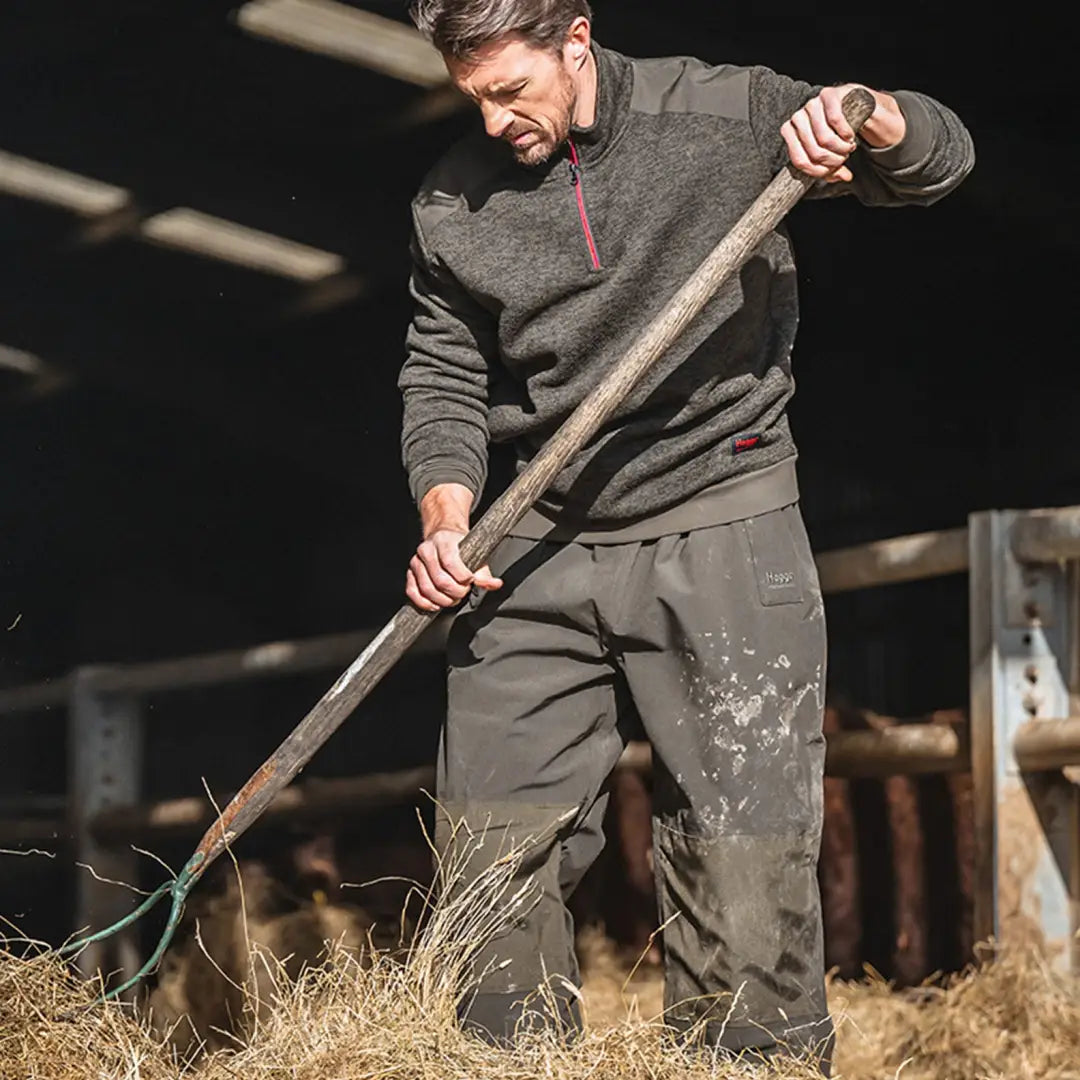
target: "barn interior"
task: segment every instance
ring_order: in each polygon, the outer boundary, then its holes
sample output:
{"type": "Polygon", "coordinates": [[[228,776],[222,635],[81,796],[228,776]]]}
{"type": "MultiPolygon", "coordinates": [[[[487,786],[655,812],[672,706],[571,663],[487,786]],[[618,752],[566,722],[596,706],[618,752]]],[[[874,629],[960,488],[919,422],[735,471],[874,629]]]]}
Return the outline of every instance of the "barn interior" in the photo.
{"type": "MultiPolygon", "coordinates": [[[[409,317],[409,201],[428,167],[478,119],[456,99],[408,32],[403,0],[327,4],[309,0],[98,0],[9,0],[0,15],[0,233],[0,455],[0,692],[61,682],[77,670],[377,630],[402,602],[403,571],[419,532],[400,463],[398,374],[409,317]]],[[[799,388],[790,413],[798,444],[803,513],[816,551],[961,525],[978,509],[1080,505],[1080,467],[1072,421],[1080,386],[1068,340],[1077,224],[1062,125],[1066,37],[1019,16],[1006,23],[917,7],[855,16],[743,10],[688,0],[595,0],[597,39],[632,56],[691,54],[716,62],[761,63],[806,80],[921,89],[953,107],[973,132],[979,163],[958,192],[930,210],[868,211],[850,200],[800,206],[792,215],[803,315],[794,363],[799,388]]],[[[967,706],[969,678],[967,582],[956,575],[830,596],[830,698],[837,706],[905,719],[967,706]]],[[[161,800],[235,791],[337,675],[329,665],[316,671],[145,695],[139,798],[161,800]]],[[[0,912],[33,936],[58,941],[75,928],[78,881],[68,807],[71,737],[65,708],[0,712],[0,848],[52,855],[0,855],[0,912]]],[[[444,662],[436,645],[407,658],[312,762],[305,776],[343,778],[430,766],[442,710],[444,662]]],[[[855,781],[851,792],[860,844],[860,937],[846,962],[897,974],[901,878],[888,841],[889,791],[878,781],[855,781]]],[[[948,788],[932,777],[915,785],[926,874],[940,885],[925,915],[927,944],[907,978],[964,963],[963,898],[948,788]]],[[[352,845],[413,832],[415,799],[406,805],[348,821],[352,845]]],[[[269,859],[295,839],[284,826],[251,837],[246,851],[269,859]]],[[[192,837],[163,835],[154,853],[182,863],[192,837]]],[[[137,864],[144,885],[161,875],[147,859],[137,864]]],[[[509,476],[502,461],[485,497],[509,476]]]]}

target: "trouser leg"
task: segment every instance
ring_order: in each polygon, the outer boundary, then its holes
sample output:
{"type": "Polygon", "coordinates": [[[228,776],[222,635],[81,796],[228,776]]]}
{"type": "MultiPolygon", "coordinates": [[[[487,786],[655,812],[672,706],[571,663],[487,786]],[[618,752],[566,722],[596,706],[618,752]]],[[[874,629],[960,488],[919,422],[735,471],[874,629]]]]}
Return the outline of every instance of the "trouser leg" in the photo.
{"type": "Polygon", "coordinates": [[[639,551],[627,593],[630,606],[616,628],[627,679],[658,760],[654,852],[661,918],[665,920],[666,1000],[671,1023],[687,1029],[703,1023],[708,1041],[721,1052],[820,1056],[827,1071],[832,1038],[824,991],[821,913],[816,871],[822,816],[825,627],[817,575],[796,507],[750,520],[664,539],[639,551]]]}
{"type": "MultiPolygon", "coordinates": [[[[572,1029],[580,1024],[575,1000],[561,982],[578,983],[572,922],[564,901],[603,846],[604,784],[622,749],[615,708],[614,673],[599,638],[590,592],[596,581],[592,553],[581,546],[545,544],[513,539],[503,543],[492,563],[507,584],[465,610],[456,620],[448,644],[448,713],[441,745],[437,787],[440,809],[435,838],[443,860],[461,858],[462,842],[470,847],[460,879],[447,885],[451,896],[512,848],[525,847],[511,890],[533,877],[536,893],[483,950],[472,972],[475,984],[466,999],[463,1018],[468,1025],[498,1042],[509,1038],[523,1018],[523,1003],[543,983],[561,1003],[548,1018],[572,1029]],[[451,828],[463,821],[468,830],[451,828]]],[[[543,1018],[543,1003],[535,998],[530,1007],[543,1018]]]]}

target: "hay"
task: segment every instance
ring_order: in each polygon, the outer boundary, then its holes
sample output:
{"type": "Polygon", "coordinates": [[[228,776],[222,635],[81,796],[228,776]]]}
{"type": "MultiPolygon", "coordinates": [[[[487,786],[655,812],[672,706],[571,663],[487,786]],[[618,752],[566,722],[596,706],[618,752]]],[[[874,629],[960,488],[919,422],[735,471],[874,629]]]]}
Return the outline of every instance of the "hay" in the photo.
{"type": "MultiPolygon", "coordinates": [[[[643,1000],[655,1002],[660,979],[648,973],[622,995],[618,969],[608,957],[599,971],[586,969],[585,992],[590,1030],[572,1047],[542,1035],[527,1038],[512,1051],[497,1051],[461,1034],[453,1020],[454,997],[433,955],[403,965],[383,957],[366,969],[352,953],[338,948],[325,968],[309,970],[297,984],[280,984],[268,1019],[260,1023],[246,1047],[184,1067],[124,1005],[90,1005],[98,987],[80,981],[51,956],[20,957],[0,951],[0,1080],[317,1080],[368,1080],[375,1077],[432,1080],[575,1080],[735,1078],[749,1075],[733,1065],[715,1071],[666,1039],[643,1000]]],[[[883,982],[832,985],[831,998],[839,1029],[835,1076],[858,1080],[1080,1080],[1080,1000],[1074,984],[1054,974],[1031,952],[1002,958],[940,986],[895,993],[883,982]]],[[[792,1064],[764,1075],[803,1080],[815,1074],[792,1064]]]]}
{"type": "Polygon", "coordinates": [[[0,1080],[176,1080],[178,1073],[161,1046],[123,1005],[93,1005],[101,985],[77,978],[51,955],[38,954],[21,957],[0,948],[0,1080]]]}
{"type": "MultiPolygon", "coordinates": [[[[913,989],[897,991],[877,976],[860,982],[829,981],[829,1002],[838,1030],[833,1076],[846,1080],[1037,1080],[1080,1080],[1080,981],[1051,970],[1038,948],[1030,947],[990,959],[966,971],[913,989]]],[[[626,961],[601,934],[585,933],[579,941],[584,973],[583,989],[592,1023],[613,1024],[637,1017],[654,1018],[662,1009],[663,979],[658,969],[639,969],[629,979],[626,961]]]]}
{"type": "MultiPolygon", "coordinates": [[[[430,903],[420,933],[402,961],[383,955],[361,961],[351,951],[335,947],[328,964],[307,970],[295,984],[277,978],[275,1003],[240,1052],[208,1058],[198,1080],[222,1080],[237,1075],[254,1080],[307,1080],[393,1078],[404,1080],[576,1080],[692,1080],[745,1077],[748,1069],[738,1065],[714,1067],[713,1055],[674,1040],[659,1019],[643,1019],[636,1014],[616,1023],[590,1023],[585,1033],[570,1044],[545,1028],[523,1032],[511,1050],[496,1049],[461,1031],[456,1018],[459,1004],[470,990],[464,973],[472,971],[483,946],[510,920],[518,917],[537,900],[532,883],[519,884],[516,876],[521,852],[509,851],[473,880],[466,871],[472,855],[471,844],[458,845],[455,862],[438,867],[439,893],[454,897],[447,903],[430,903]]],[[[812,1080],[818,1075],[810,1066],[791,1063],[770,1074],[785,1080],[812,1080]]],[[[566,993],[567,986],[556,981],[550,993],[566,993]]]]}
{"type": "MultiPolygon", "coordinates": [[[[601,968],[586,969],[585,994],[590,1011],[589,1033],[573,1047],[540,1036],[526,1040],[512,1052],[494,1050],[460,1033],[453,1022],[452,999],[439,972],[382,958],[366,970],[349,951],[337,950],[326,968],[307,972],[298,984],[280,986],[273,1009],[245,1047],[184,1067],[123,1005],[90,1006],[97,987],[79,981],[50,956],[22,958],[0,951],[0,1080],[345,1080],[521,1080],[544,1077],[554,1080],[745,1078],[750,1073],[730,1065],[715,1072],[667,1041],[645,1007],[633,1007],[660,989],[656,972],[641,976],[624,999],[614,958],[593,941],[601,968]]],[[[1050,972],[1041,959],[1031,952],[1002,958],[940,986],[895,993],[884,982],[833,984],[830,997],[840,1024],[835,1076],[856,1080],[1080,1080],[1080,999],[1074,985],[1050,972]]],[[[791,1066],[760,1075],[805,1080],[815,1074],[805,1068],[791,1066]]]]}
{"type": "MultiPolygon", "coordinates": [[[[405,958],[363,956],[339,943],[331,947],[326,963],[304,971],[296,982],[286,978],[284,965],[256,947],[251,951],[266,977],[250,980],[252,986],[271,986],[272,1002],[250,1000],[249,1035],[241,1046],[183,1062],[127,1006],[90,1004],[100,987],[78,981],[53,955],[18,956],[0,946],[0,1080],[397,1080],[690,1080],[770,1077],[779,1080],[813,1080],[818,1074],[807,1065],[789,1062],[767,1069],[711,1062],[707,1053],[674,1041],[658,1020],[660,977],[656,969],[640,970],[628,981],[625,966],[598,937],[584,939],[586,1032],[571,1045],[543,1031],[524,1034],[512,1050],[497,1050],[461,1032],[455,1018],[462,991],[461,979],[492,932],[531,903],[529,888],[514,885],[512,854],[458,893],[452,902],[434,906],[405,958]]],[[[1040,957],[1031,951],[1005,956],[937,986],[897,994],[879,980],[864,984],[832,984],[829,993],[840,1026],[835,1074],[849,1080],[1080,1080],[1080,995],[1074,982],[1054,975],[1040,957]]]]}
{"type": "Polygon", "coordinates": [[[834,1014],[841,1017],[836,1069],[847,1080],[872,1080],[899,1075],[905,1080],[1080,1080],[1080,981],[1052,971],[1040,950],[1030,947],[1003,954],[963,973],[919,989],[895,992],[880,978],[866,983],[832,985],[830,1000],[834,1014]]]}
{"type": "Polygon", "coordinates": [[[641,958],[616,950],[611,942],[598,927],[589,927],[578,936],[577,949],[583,976],[584,1020],[589,1027],[599,1029],[628,1021],[657,1019],[663,1011],[663,976],[660,968],[641,962],[641,958]]]}

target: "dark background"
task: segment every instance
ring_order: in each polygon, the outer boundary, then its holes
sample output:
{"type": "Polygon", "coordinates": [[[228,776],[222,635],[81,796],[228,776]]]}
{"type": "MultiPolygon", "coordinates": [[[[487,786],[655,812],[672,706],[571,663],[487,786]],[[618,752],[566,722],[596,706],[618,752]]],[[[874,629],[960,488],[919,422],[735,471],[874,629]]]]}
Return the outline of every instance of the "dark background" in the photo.
{"type": "MultiPolygon", "coordinates": [[[[407,119],[424,91],[352,65],[246,36],[230,20],[234,4],[212,0],[7,0],[0,11],[0,149],[131,189],[141,215],[184,205],[343,255],[363,292],[335,304],[292,282],[146,244],[121,228],[103,239],[72,213],[0,194],[0,344],[33,352],[65,375],[57,391],[30,399],[19,379],[0,370],[0,688],[38,681],[88,662],[145,659],[380,625],[400,604],[403,570],[418,531],[399,461],[397,374],[410,307],[406,289],[409,198],[435,157],[476,119],[464,111],[427,124],[407,119]]],[[[1080,503],[1074,281],[1077,224],[1071,181],[1067,38],[1052,22],[968,20],[909,5],[871,16],[745,13],[725,3],[597,1],[596,37],[635,56],[691,53],[713,62],[762,63],[807,80],[922,89],[953,107],[973,131],[979,163],[961,190],[930,210],[868,211],[851,201],[801,206],[792,217],[803,303],[792,419],[800,449],[803,508],[816,549],[961,524],[977,508],[1080,503]]],[[[901,717],[967,701],[966,581],[961,577],[840,596],[830,600],[832,696],[901,717]]],[[[245,688],[181,694],[150,703],[147,794],[196,794],[203,776],[224,789],[240,784],[327,685],[330,674],[245,688]]],[[[439,659],[409,660],[313,765],[315,772],[348,774],[430,759],[441,705],[439,659]]],[[[65,756],[61,716],[0,717],[0,798],[63,793],[65,756]]],[[[404,3],[372,0],[364,8],[403,19],[404,3]]]]}

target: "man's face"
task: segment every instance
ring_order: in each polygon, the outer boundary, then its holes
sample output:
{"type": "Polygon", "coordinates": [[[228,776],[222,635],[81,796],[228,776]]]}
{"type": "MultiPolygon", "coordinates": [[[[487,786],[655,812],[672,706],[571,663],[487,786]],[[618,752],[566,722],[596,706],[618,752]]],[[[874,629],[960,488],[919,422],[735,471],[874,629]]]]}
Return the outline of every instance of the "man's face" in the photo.
{"type": "Polygon", "coordinates": [[[567,138],[574,118],[577,96],[569,60],[564,54],[533,47],[513,34],[485,46],[470,60],[445,59],[453,83],[480,106],[488,135],[507,140],[520,164],[532,166],[547,160],[567,138]]]}

